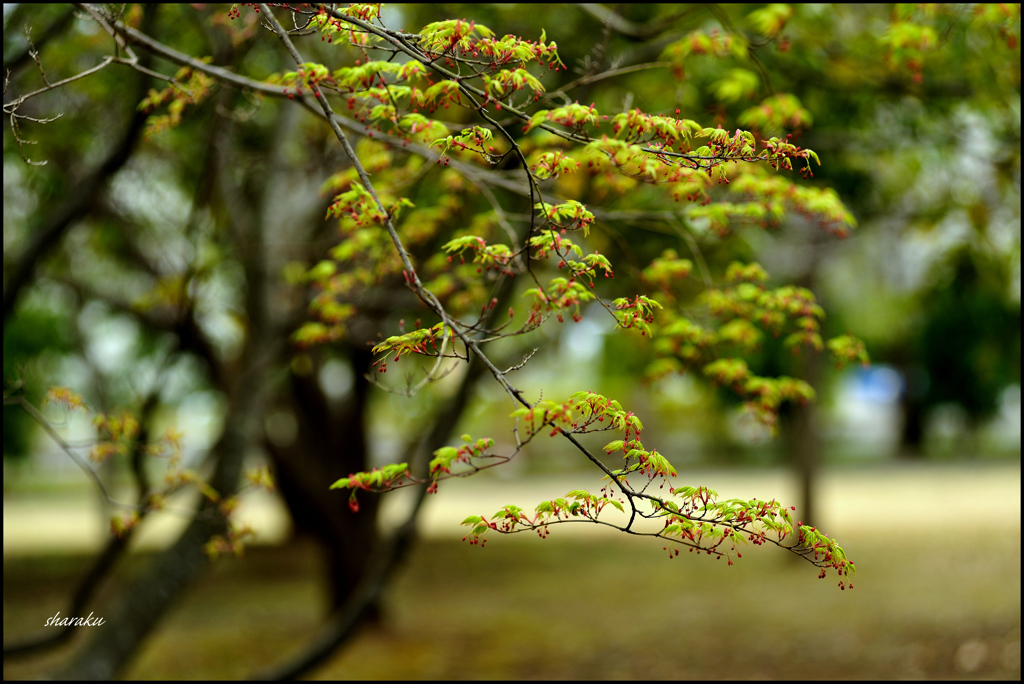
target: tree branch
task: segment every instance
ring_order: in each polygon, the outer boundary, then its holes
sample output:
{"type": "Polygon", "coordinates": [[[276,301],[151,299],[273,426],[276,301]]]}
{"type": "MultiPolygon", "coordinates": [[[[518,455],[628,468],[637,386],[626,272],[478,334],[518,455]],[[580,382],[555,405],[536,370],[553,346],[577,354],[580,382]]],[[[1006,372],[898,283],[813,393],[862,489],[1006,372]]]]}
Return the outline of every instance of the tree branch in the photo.
{"type": "MultiPolygon", "coordinates": [[[[66,231],[81,217],[90,211],[105,187],[108,180],[124,166],[132,155],[143,130],[147,115],[133,108],[132,116],[121,138],[104,159],[96,168],[74,184],[76,191],[58,208],[41,219],[30,231],[29,243],[13,263],[5,263],[3,316],[5,323],[12,314],[18,295],[31,278],[38,264],[61,239],[66,231]]],[[[137,82],[136,93],[131,101],[141,101],[149,85],[148,79],[140,76],[137,82]]],[[[147,13],[147,26],[156,19],[157,11],[147,13]]],[[[5,104],[5,114],[9,107],[5,104]]]]}
{"type": "MultiPolygon", "coordinates": [[[[32,52],[38,53],[47,43],[70,26],[75,16],[74,8],[69,7],[64,13],[50,24],[35,41],[28,40],[24,51],[12,56],[10,60],[4,63],[4,72],[15,72],[33,59],[32,52]]],[[[11,17],[9,26],[13,26],[17,17],[11,17]]]]}
{"type": "Polygon", "coordinates": [[[698,11],[699,7],[673,14],[667,17],[660,18],[643,25],[637,24],[626,19],[612,10],[595,3],[577,3],[577,6],[613,30],[622,35],[640,41],[648,40],[659,35],[672,28],[673,21],[698,11]]]}

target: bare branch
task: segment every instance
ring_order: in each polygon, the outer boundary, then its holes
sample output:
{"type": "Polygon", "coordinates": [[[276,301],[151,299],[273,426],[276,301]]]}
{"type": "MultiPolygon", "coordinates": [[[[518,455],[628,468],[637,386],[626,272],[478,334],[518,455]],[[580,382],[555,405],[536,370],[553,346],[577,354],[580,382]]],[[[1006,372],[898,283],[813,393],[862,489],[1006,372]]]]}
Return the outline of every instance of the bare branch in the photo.
{"type": "Polygon", "coordinates": [[[525,355],[520,363],[516,365],[510,367],[502,373],[507,374],[513,371],[518,370],[524,367],[529,360],[540,349],[535,347],[532,351],[525,355]]]}
{"type": "Polygon", "coordinates": [[[82,469],[93,483],[105,505],[112,508],[118,508],[124,510],[135,511],[140,510],[138,506],[120,502],[112,498],[95,470],[76,453],[71,445],[57,432],[46,418],[22,395],[4,398],[4,405],[18,405],[28,413],[77,466],[82,469]]]}
{"type": "Polygon", "coordinates": [[[88,13],[114,40],[117,48],[124,51],[127,54],[129,63],[137,63],[138,59],[130,47],[108,22],[101,12],[92,6],[87,4],[77,4],[88,13]]]}
{"type": "Polygon", "coordinates": [[[67,84],[81,79],[91,75],[105,68],[114,62],[118,61],[116,57],[108,56],[103,59],[101,63],[84,71],[46,86],[18,97],[9,102],[4,104],[4,114],[11,115],[27,100],[54,89],[59,88],[67,84]]]}
{"type": "Polygon", "coordinates": [[[28,46],[28,55],[35,63],[39,71],[44,84],[48,86],[50,85],[40,61],[38,52],[31,39],[31,29],[27,24],[24,28],[25,35],[28,46]]]}
{"type": "Polygon", "coordinates": [[[560,94],[567,98],[566,93],[575,88],[622,75],[651,69],[664,68],[672,68],[672,62],[659,62],[646,63],[611,69],[600,73],[585,75],[554,91],[552,91],[545,97],[550,97],[560,94]]]}
{"type": "Polygon", "coordinates": [[[48,26],[34,43],[28,43],[22,52],[14,56],[4,64],[5,71],[16,71],[31,59],[35,60],[32,53],[41,51],[47,43],[71,25],[76,13],[70,6],[65,12],[48,26]]]}
{"type": "Polygon", "coordinates": [[[612,10],[595,3],[578,3],[577,6],[618,33],[637,40],[647,40],[663,33],[671,28],[675,20],[693,13],[700,8],[690,9],[665,17],[657,19],[647,24],[640,25],[626,19],[612,10]]]}

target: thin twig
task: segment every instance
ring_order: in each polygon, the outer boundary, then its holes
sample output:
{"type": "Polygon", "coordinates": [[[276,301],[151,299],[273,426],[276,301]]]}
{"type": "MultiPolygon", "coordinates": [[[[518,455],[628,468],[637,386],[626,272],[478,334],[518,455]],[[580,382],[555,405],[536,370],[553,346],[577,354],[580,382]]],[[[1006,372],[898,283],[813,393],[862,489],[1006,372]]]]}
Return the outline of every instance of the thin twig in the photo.
{"type": "Polygon", "coordinates": [[[44,430],[71,459],[74,463],[80,467],[93,482],[105,504],[110,507],[133,511],[137,511],[139,507],[134,505],[122,503],[112,498],[95,470],[79,456],[61,435],[55,430],[47,419],[23,396],[4,397],[4,405],[14,404],[22,407],[44,430]]]}

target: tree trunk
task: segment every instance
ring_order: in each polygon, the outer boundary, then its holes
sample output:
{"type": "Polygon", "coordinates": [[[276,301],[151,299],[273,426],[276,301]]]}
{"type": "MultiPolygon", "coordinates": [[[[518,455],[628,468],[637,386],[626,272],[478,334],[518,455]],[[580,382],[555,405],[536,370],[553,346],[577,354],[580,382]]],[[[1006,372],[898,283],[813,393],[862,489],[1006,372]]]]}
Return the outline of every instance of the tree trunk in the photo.
{"type": "MultiPolygon", "coordinates": [[[[817,475],[820,468],[822,443],[818,425],[817,402],[813,401],[801,406],[792,406],[784,426],[786,441],[799,481],[799,496],[800,502],[796,517],[806,524],[814,525],[818,515],[815,488],[817,475]]],[[[820,391],[820,380],[823,360],[822,354],[811,351],[802,354],[800,361],[800,378],[809,383],[816,391],[820,391]]]]}
{"type": "Polygon", "coordinates": [[[369,496],[360,499],[358,513],[349,510],[347,494],[329,489],[334,481],[368,468],[368,450],[365,421],[366,406],[369,384],[364,375],[373,357],[365,349],[351,354],[355,381],[352,397],[339,406],[331,406],[321,390],[314,374],[303,376],[292,373],[283,397],[284,405],[294,413],[298,426],[296,439],[288,446],[278,446],[267,440],[266,446],[274,461],[277,483],[289,509],[298,534],[313,536],[323,547],[327,555],[331,602],[328,613],[332,613],[343,604],[364,573],[366,562],[377,539],[376,524],[379,497],[369,496]]]}

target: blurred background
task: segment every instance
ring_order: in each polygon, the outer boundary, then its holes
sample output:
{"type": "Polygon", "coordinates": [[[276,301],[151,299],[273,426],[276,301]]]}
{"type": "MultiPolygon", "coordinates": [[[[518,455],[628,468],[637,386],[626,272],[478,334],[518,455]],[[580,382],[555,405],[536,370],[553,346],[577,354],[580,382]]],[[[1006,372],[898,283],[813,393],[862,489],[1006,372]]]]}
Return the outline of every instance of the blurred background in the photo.
{"type": "MultiPolygon", "coordinates": [[[[598,309],[496,348],[496,357],[511,367],[535,346],[542,350],[510,378],[530,396],[556,399],[586,388],[615,398],[644,419],[644,442],[669,457],[685,484],[710,486],[724,497],[779,499],[841,542],[859,569],[851,592],[775,548],[754,548],[733,566],[684,554],[671,560],[659,544],[573,525],[555,526],[550,538],[494,536],[482,550],[461,542],[463,518],[600,486],[596,471],[552,441],[535,441],[509,464],[442,486],[420,513],[419,536],[365,630],[312,674],[328,678],[616,678],[809,677],[1020,678],[1020,7],[567,5],[400,5],[384,7],[384,24],[412,31],[433,21],[462,16],[504,34],[555,40],[567,71],[544,72],[546,91],[610,112],[674,113],[732,130],[753,107],[783,93],[796,96],[805,121],[763,120],[760,133],[785,135],[820,155],[813,179],[793,181],[835,190],[858,224],[841,240],[796,213],[767,228],[737,223],[723,236],[655,187],[571,176],[544,187],[602,209],[587,245],[612,259],[620,290],[667,247],[700,262],[717,281],[732,260],[758,261],[776,285],[794,283],[811,289],[827,312],[822,334],[863,338],[873,363],[839,370],[814,353],[797,357],[771,337],[747,360],[758,374],[802,376],[819,391],[814,405],[784,411],[778,438],[744,412],[741,400],[692,372],[644,380],[653,352],[641,337],[622,335],[598,309]],[[688,54],[682,75],[671,49],[696,31],[743,37],[744,54],[688,54]]],[[[326,616],[350,599],[378,542],[403,521],[416,499],[411,489],[361,498],[358,516],[327,485],[351,472],[381,466],[465,432],[511,446],[508,397],[462,369],[412,398],[382,391],[364,378],[372,360],[366,343],[421,314],[396,276],[380,278],[352,300],[361,311],[342,342],[302,351],[288,345],[289,336],[308,316],[309,290],[301,274],[338,242],[319,186],[347,163],[323,122],[287,102],[216,88],[173,129],[153,132],[136,106],[160,81],[114,66],[24,103],[20,113],[58,121],[4,129],[4,392],[39,407],[49,386],[66,386],[83,395],[93,412],[42,407],[44,417],[83,456],[96,441],[95,412],[132,411],[150,438],[178,431],[183,464],[211,480],[264,464],[276,474],[277,492],[246,491],[235,514],[258,533],[241,560],[228,556],[199,569],[127,653],[109,656],[125,677],[243,677],[301,651],[326,616]]],[[[119,544],[110,533],[111,510],[73,460],[22,406],[4,403],[4,646],[34,636],[103,567],[82,605],[121,631],[117,607],[138,586],[159,586],[158,559],[187,539],[191,516],[152,512],[119,544]]],[[[406,156],[391,150],[374,177],[417,203],[402,225],[423,261],[460,225],[502,236],[492,199],[517,231],[525,225],[530,203],[516,193],[425,164],[403,177],[406,156]]],[[[5,103],[44,84],[23,26],[51,83],[100,62],[111,42],[94,21],[69,7],[4,5],[4,62],[13,75],[5,103]]],[[[251,9],[229,22],[224,6],[180,6],[125,13],[124,20],[167,44],[259,80],[290,68],[277,40],[258,29],[251,9]]],[[[32,657],[4,657],[5,678],[83,668],[95,636],[82,631],[32,657]]],[[[135,502],[164,469],[132,446],[97,472],[114,499],[135,502]]],[[[314,38],[299,44],[311,60],[348,66],[361,55],[314,38]]],[[[201,497],[191,489],[174,495],[171,508],[188,512],[201,497]]],[[[171,75],[180,67],[138,50],[147,67],[171,75]]],[[[383,146],[353,134],[365,155],[381,155],[383,146]]],[[[472,112],[451,111],[449,121],[468,123],[472,112]]]]}

